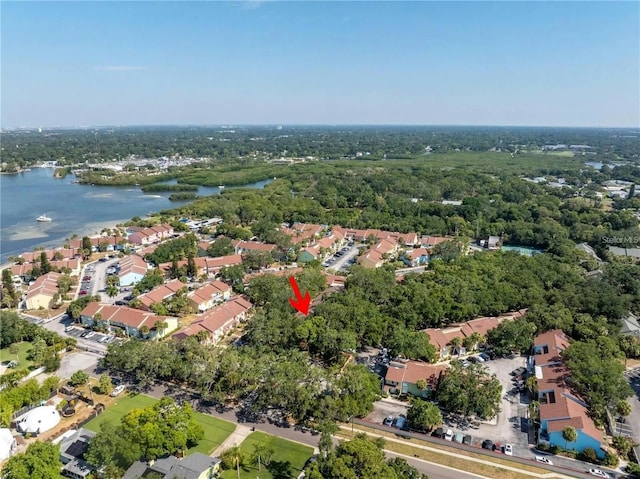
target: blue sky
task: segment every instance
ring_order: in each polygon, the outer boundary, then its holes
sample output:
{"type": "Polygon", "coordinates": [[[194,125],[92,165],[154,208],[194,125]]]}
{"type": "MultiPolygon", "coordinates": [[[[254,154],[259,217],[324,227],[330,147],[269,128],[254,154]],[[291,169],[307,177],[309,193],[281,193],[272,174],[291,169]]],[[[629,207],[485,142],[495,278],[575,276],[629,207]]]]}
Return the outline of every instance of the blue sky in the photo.
{"type": "Polygon", "coordinates": [[[124,2],[1,2],[1,123],[3,127],[177,124],[445,124],[478,125],[640,126],[640,2],[124,2]]]}

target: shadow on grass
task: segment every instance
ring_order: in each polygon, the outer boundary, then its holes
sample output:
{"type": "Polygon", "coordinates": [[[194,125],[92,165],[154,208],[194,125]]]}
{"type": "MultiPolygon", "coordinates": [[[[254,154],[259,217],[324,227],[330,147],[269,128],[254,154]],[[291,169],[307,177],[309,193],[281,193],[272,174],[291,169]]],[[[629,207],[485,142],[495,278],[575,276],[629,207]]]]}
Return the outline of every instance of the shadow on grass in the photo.
{"type": "Polygon", "coordinates": [[[292,469],[290,461],[271,461],[269,465],[268,464],[267,469],[271,474],[274,479],[292,479],[292,469]]]}

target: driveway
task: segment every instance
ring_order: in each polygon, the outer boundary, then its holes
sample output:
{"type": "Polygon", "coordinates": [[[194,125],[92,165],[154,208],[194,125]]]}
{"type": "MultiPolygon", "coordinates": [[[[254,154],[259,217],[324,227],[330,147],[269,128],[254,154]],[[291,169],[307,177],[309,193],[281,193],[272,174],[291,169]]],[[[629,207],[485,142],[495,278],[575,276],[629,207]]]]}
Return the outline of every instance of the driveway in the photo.
{"type": "Polygon", "coordinates": [[[481,422],[473,434],[483,438],[488,438],[495,442],[512,443],[514,450],[514,455],[524,455],[529,450],[527,429],[528,405],[530,399],[526,392],[513,395],[508,393],[514,388],[511,372],[518,367],[525,366],[526,358],[519,356],[513,359],[501,358],[481,363],[492,373],[495,374],[503,387],[501,410],[493,422],[481,422]]]}
{"type": "MultiPolygon", "coordinates": [[[[624,375],[628,380],[635,393],[636,394],[628,399],[631,406],[631,413],[625,419],[625,424],[617,424],[617,433],[619,434],[631,436],[636,443],[640,443],[640,367],[636,367],[625,371],[624,375]]],[[[638,457],[640,460],[640,445],[635,448],[637,458],[638,457]]]]}

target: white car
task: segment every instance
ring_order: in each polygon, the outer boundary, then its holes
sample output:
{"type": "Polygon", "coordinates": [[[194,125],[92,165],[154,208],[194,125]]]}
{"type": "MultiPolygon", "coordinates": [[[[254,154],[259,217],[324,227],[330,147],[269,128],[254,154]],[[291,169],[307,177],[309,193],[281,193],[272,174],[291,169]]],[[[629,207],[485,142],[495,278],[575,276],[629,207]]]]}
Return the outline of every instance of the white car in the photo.
{"type": "Polygon", "coordinates": [[[93,332],[91,332],[84,337],[87,339],[91,338],[96,335],[96,333],[92,331],[93,332]]]}
{"type": "Polygon", "coordinates": [[[68,325],[70,326],[65,327],[64,331],[67,332],[73,331],[76,328],[72,325],[68,325]]]}
{"type": "Polygon", "coordinates": [[[590,474],[604,479],[610,479],[611,477],[609,474],[599,469],[592,468],[588,470],[590,474]]]}
{"type": "Polygon", "coordinates": [[[536,456],[535,458],[537,462],[538,462],[549,465],[553,465],[553,462],[547,458],[542,456],[536,456]]]}
{"type": "Polygon", "coordinates": [[[452,429],[448,429],[445,434],[444,439],[447,441],[452,441],[453,437],[453,433],[452,429]]]}
{"type": "Polygon", "coordinates": [[[507,455],[512,456],[513,454],[513,448],[511,444],[505,444],[504,449],[504,454],[507,455]]]}
{"type": "Polygon", "coordinates": [[[125,390],[125,386],[123,385],[119,385],[112,391],[110,395],[111,397],[115,397],[117,396],[125,390]]]}
{"type": "Polygon", "coordinates": [[[485,359],[479,356],[474,356],[475,359],[479,362],[485,362],[485,359]]]}

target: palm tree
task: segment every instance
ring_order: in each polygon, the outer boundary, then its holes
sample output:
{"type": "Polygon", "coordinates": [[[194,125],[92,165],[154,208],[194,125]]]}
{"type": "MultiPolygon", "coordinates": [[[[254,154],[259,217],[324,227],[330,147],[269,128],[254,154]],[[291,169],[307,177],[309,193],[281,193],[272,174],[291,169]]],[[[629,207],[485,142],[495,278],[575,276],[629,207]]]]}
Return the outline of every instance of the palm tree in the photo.
{"type": "Polygon", "coordinates": [[[572,427],[568,426],[569,427],[565,427],[562,431],[562,436],[565,441],[565,449],[567,449],[567,443],[576,441],[578,436],[576,429],[572,427]]]}
{"type": "Polygon", "coordinates": [[[167,322],[163,320],[158,320],[154,322],[154,327],[158,333],[158,337],[163,336],[165,330],[168,326],[167,322]]]}
{"type": "Polygon", "coordinates": [[[149,333],[150,329],[148,326],[144,325],[142,325],[139,329],[139,331],[141,335],[147,337],[145,336],[149,333]]]}
{"type": "Polygon", "coordinates": [[[109,284],[106,289],[106,292],[109,297],[112,298],[118,295],[119,291],[118,287],[113,284],[109,284]]]}
{"type": "Polygon", "coordinates": [[[453,348],[451,352],[453,354],[454,351],[458,352],[460,347],[461,347],[463,342],[462,338],[458,337],[454,337],[449,343],[453,348]]]}
{"type": "Polygon", "coordinates": [[[525,382],[525,386],[530,390],[533,397],[534,398],[538,397],[537,396],[538,388],[537,378],[535,376],[531,376],[527,378],[525,382]]]}

